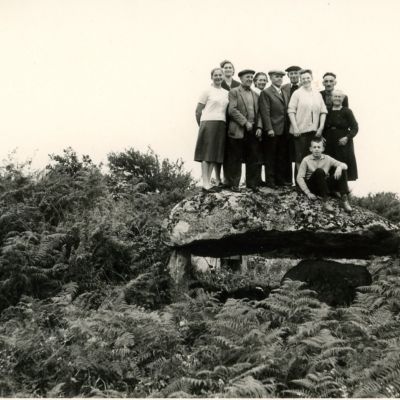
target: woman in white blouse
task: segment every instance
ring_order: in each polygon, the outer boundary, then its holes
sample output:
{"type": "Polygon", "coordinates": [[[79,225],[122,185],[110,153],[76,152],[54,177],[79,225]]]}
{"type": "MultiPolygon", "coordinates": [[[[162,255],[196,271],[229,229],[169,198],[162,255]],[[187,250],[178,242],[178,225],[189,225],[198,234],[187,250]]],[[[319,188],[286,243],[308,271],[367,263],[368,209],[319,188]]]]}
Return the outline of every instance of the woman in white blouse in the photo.
{"type": "Polygon", "coordinates": [[[295,158],[297,169],[303,158],[309,154],[309,149],[311,140],[314,136],[321,137],[323,131],[327,113],[327,109],[320,92],[312,88],[312,71],[308,69],[300,72],[301,87],[294,91],[290,99],[288,107],[288,113],[291,125],[289,132],[294,135],[295,158]]]}
{"type": "Polygon", "coordinates": [[[196,110],[196,120],[199,126],[199,129],[195,152],[194,160],[201,162],[202,178],[202,188],[203,192],[212,192],[220,190],[216,187],[212,187],[211,182],[212,171],[216,165],[222,164],[224,157],[226,130],[226,110],[229,102],[228,97],[228,91],[221,87],[224,75],[222,68],[214,68],[211,72],[212,85],[201,94],[196,110]]]}

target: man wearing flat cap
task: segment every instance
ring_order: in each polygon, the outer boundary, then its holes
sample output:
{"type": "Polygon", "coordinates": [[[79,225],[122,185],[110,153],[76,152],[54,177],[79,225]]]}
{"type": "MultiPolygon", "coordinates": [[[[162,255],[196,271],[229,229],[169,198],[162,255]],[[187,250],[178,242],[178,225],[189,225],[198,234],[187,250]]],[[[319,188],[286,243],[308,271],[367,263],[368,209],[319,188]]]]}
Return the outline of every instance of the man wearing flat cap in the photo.
{"type": "MultiPolygon", "coordinates": [[[[297,90],[300,86],[300,72],[302,68],[298,66],[290,66],[285,70],[290,81],[291,82],[282,86],[282,89],[286,94],[290,101],[290,99],[295,90],[297,90]]],[[[285,180],[292,182],[292,164],[295,160],[295,155],[293,137],[292,135],[289,135],[288,144],[288,151],[286,155],[288,159],[287,165],[287,169],[285,173],[285,180]]],[[[297,171],[295,169],[295,175],[297,175],[297,171]]]]}
{"type": "Polygon", "coordinates": [[[262,136],[261,123],[259,119],[258,102],[258,95],[250,88],[254,77],[255,71],[247,69],[240,71],[238,75],[241,81],[241,86],[230,89],[228,112],[230,117],[225,152],[224,162],[223,166],[224,170],[225,185],[229,187],[234,191],[238,191],[241,175],[242,162],[246,161],[246,186],[256,192],[259,181],[259,172],[263,160],[262,157],[260,141],[262,136]]]}
{"type": "Polygon", "coordinates": [[[299,88],[300,84],[300,75],[301,67],[297,66],[290,66],[285,70],[290,81],[291,82],[282,86],[282,90],[284,90],[290,98],[292,94],[295,90],[299,88]]]}
{"type": "Polygon", "coordinates": [[[263,129],[263,138],[262,145],[265,158],[266,178],[266,185],[273,188],[285,185],[285,172],[288,168],[287,164],[289,161],[287,157],[288,147],[288,127],[287,108],[289,101],[287,93],[282,90],[282,82],[285,72],[280,70],[272,70],[268,72],[271,81],[271,85],[261,93],[259,103],[260,113],[263,129]]]}

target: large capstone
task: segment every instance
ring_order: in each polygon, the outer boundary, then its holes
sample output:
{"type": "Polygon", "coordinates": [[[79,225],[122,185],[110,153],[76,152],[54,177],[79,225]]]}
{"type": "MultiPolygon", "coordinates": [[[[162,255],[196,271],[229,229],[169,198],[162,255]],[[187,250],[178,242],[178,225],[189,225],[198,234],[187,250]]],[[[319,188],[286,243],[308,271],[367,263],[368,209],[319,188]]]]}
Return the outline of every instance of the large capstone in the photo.
{"type": "Polygon", "coordinates": [[[355,206],[351,215],[343,210],[338,200],[332,200],[334,211],[330,213],[324,210],[320,200],[310,201],[306,196],[291,188],[276,190],[263,189],[258,193],[234,193],[227,191],[211,194],[197,194],[183,200],[174,207],[167,223],[166,242],[177,251],[183,251],[197,256],[220,257],[260,253],[276,258],[281,257],[305,258],[312,257],[351,258],[367,258],[372,255],[387,255],[397,253],[399,248],[398,226],[370,211],[355,206]]]}

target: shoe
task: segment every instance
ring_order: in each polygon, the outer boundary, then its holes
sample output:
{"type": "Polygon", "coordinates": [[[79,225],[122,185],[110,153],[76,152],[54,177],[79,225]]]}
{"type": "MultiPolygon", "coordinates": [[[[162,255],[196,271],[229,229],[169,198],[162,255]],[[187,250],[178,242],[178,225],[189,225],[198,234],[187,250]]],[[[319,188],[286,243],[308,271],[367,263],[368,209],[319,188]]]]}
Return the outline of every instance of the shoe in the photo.
{"type": "Polygon", "coordinates": [[[260,192],[258,191],[260,190],[256,187],[247,187],[246,189],[251,192],[256,193],[260,192]]]}
{"type": "Polygon", "coordinates": [[[328,201],[324,201],[323,204],[324,209],[329,212],[334,212],[334,208],[333,207],[328,201]]]}
{"type": "Polygon", "coordinates": [[[347,212],[351,213],[353,210],[348,201],[349,200],[346,200],[342,202],[343,209],[347,212]]]}
{"type": "Polygon", "coordinates": [[[341,199],[342,197],[340,193],[340,192],[335,191],[335,192],[332,193],[332,196],[338,199],[341,199]]]}
{"type": "Polygon", "coordinates": [[[209,190],[213,193],[219,192],[223,189],[219,186],[212,186],[209,190]]]}
{"type": "Polygon", "coordinates": [[[232,186],[228,189],[231,191],[236,193],[240,193],[240,191],[239,187],[235,186],[232,186]]]}
{"type": "Polygon", "coordinates": [[[203,187],[202,190],[203,193],[216,193],[221,191],[221,189],[216,186],[213,186],[208,189],[207,189],[203,187]]]}

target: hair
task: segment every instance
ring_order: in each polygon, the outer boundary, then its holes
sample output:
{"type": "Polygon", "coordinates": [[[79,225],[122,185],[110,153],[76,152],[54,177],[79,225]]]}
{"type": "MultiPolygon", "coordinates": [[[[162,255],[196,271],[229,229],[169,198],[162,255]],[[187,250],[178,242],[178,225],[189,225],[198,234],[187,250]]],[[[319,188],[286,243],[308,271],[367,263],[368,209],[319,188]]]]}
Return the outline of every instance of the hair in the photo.
{"type": "Polygon", "coordinates": [[[306,73],[308,73],[312,76],[313,74],[311,69],[304,69],[300,71],[300,75],[302,75],[306,73]]]}
{"type": "Polygon", "coordinates": [[[315,136],[311,139],[310,146],[312,142],[317,143],[321,143],[324,147],[325,145],[325,141],[323,137],[322,137],[315,136]]]}
{"type": "Polygon", "coordinates": [[[225,65],[226,64],[228,63],[232,65],[233,70],[235,73],[235,69],[234,66],[232,62],[228,60],[222,60],[224,61],[220,62],[220,66],[222,69],[225,65]]]}
{"type": "Polygon", "coordinates": [[[262,72],[258,72],[254,75],[253,82],[256,82],[259,76],[264,75],[266,77],[266,81],[268,82],[268,78],[266,73],[262,72]]]}
{"type": "Polygon", "coordinates": [[[336,89],[335,88],[332,92],[332,94],[336,93],[339,94],[344,97],[345,95],[345,94],[342,90],[336,89]]]}
{"type": "Polygon", "coordinates": [[[330,72],[326,72],[323,76],[323,80],[326,76],[331,76],[335,78],[336,80],[336,75],[334,73],[330,72]]]}
{"type": "Polygon", "coordinates": [[[213,77],[213,75],[215,71],[220,70],[222,71],[223,74],[223,72],[222,68],[218,67],[216,67],[212,69],[211,72],[211,80],[213,77]]]}

